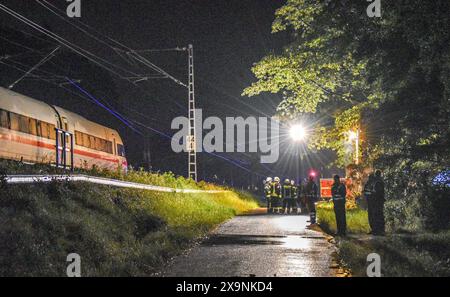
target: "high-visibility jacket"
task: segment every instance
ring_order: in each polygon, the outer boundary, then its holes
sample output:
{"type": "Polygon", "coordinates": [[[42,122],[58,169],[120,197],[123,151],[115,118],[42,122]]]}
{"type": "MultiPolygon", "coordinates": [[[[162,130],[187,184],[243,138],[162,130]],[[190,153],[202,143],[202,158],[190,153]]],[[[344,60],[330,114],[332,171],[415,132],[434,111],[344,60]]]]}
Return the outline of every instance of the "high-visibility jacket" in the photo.
{"type": "Polygon", "coordinates": [[[272,198],[281,198],[281,187],[280,183],[276,182],[271,182],[270,185],[270,194],[272,198]]]}
{"type": "Polygon", "coordinates": [[[296,199],[298,198],[298,187],[295,185],[291,185],[292,189],[291,198],[296,199]]]}
{"type": "Polygon", "coordinates": [[[271,196],[271,192],[272,186],[271,188],[271,183],[265,183],[264,187],[264,191],[266,198],[272,197],[271,196]]]}
{"type": "Polygon", "coordinates": [[[282,188],[282,198],[292,198],[292,186],[289,184],[284,184],[282,188]]]}

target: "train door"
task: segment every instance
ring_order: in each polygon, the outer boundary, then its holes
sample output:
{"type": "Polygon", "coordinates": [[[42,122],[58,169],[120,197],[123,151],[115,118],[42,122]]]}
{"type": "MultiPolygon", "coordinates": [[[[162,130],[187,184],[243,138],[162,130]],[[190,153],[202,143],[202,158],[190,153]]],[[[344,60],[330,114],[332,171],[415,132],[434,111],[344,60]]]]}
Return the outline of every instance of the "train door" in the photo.
{"type": "Polygon", "coordinates": [[[57,135],[56,136],[56,157],[57,167],[68,169],[73,169],[74,159],[74,154],[73,150],[74,146],[74,134],[70,132],[69,128],[69,124],[66,117],[61,118],[60,128],[56,128],[57,135]]]}

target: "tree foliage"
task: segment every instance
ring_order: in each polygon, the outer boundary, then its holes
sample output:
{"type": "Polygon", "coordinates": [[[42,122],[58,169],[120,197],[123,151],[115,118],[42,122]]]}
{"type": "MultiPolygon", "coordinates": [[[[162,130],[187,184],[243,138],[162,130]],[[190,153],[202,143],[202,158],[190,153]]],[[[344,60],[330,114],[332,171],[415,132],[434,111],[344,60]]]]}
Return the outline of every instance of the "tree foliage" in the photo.
{"type": "Polygon", "coordinates": [[[363,127],[364,152],[376,151],[388,141],[389,134],[396,138],[410,128],[421,135],[410,140],[405,134],[404,142],[421,140],[422,145],[431,145],[448,132],[448,110],[450,61],[449,30],[449,1],[383,1],[383,18],[369,18],[366,13],[367,5],[366,1],[338,1],[288,0],[286,4],[278,10],[272,28],[274,33],[286,30],[293,31],[293,42],[286,46],[281,55],[268,55],[252,68],[257,81],[243,91],[243,95],[254,96],[264,92],[281,93],[284,99],[277,108],[280,117],[295,119],[307,113],[327,113],[333,116],[333,121],[321,121],[317,136],[312,143],[319,148],[332,148],[344,156],[342,144],[347,130],[363,127]],[[406,120],[418,113],[424,122],[419,124],[406,120]],[[399,124],[408,125],[403,130],[399,124]],[[429,108],[431,114],[425,113],[429,108]]]}
{"type": "Polygon", "coordinates": [[[382,0],[382,18],[369,18],[366,12],[369,2],[349,0],[287,0],[286,4],[277,10],[272,28],[274,33],[286,30],[292,31],[292,43],[286,46],[282,54],[266,56],[252,68],[257,81],[243,91],[243,95],[254,96],[264,92],[280,93],[284,97],[277,110],[280,118],[297,119],[311,113],[318,119],[316,130],[309,144],[318,149],[331,149],[337,152],[337,164],[344,165],[348,163],[347,131],[357,128],[361,129],[361,152],[365,166],[382,168],[395,187],[387,187],[392,197],[402,197],[409,187],[413,187],[423,172],[427,172],[428,184],[436,172],[450,169],[450,123],[450,0],[427,1],[417,0],[382,0]]]}

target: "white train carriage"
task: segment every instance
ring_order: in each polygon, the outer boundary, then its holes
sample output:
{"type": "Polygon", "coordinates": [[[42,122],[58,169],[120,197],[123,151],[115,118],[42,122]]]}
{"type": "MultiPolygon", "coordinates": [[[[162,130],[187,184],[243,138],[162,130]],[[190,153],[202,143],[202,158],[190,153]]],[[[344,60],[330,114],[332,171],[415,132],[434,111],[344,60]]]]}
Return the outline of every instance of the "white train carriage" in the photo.
{"type": "Polygon", "coordinates": [[[84,168],[88,169],[94,167],[115,170],[120,169],[126,171],[127,163],[123,141],[117,131],[90,121],[76,114],[56,106],[52,106],[48,104],[0,87],[0,158],[16,160],[33,163],[45,163],[67,168],[84,168]]]}

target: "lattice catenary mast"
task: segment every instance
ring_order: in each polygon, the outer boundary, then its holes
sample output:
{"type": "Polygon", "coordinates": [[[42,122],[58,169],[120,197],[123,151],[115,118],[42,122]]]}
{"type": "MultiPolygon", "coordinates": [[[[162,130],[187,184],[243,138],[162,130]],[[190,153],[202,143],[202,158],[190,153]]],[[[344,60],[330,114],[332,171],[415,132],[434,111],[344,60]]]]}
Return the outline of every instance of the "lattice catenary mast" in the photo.
{"type": "Polygon", "coordinates": [[[197,182],[197,170],[196,147],[196,143],[195,114],[195,94],[194,65],[193,46],[194,45],[190,44],[187,49],[188,53],[188,69],[189,67],[188,76],[188,88],[189,98],[188,105],[189,133],[187,137],[188,163],[188,176],[197,182]]]}

